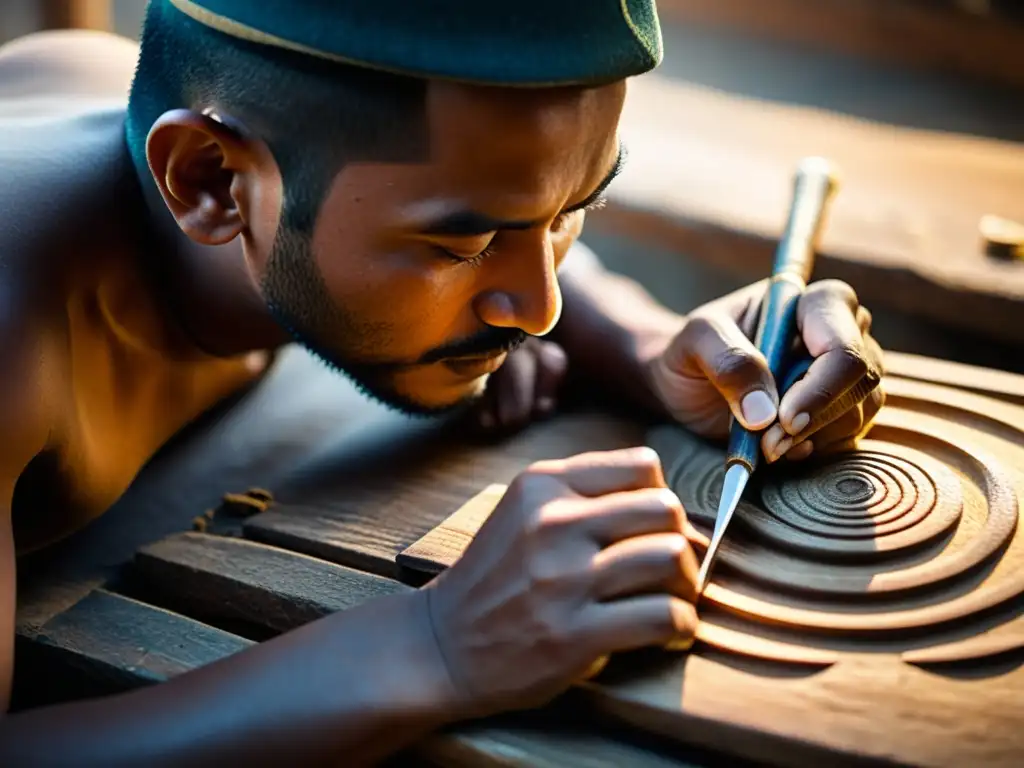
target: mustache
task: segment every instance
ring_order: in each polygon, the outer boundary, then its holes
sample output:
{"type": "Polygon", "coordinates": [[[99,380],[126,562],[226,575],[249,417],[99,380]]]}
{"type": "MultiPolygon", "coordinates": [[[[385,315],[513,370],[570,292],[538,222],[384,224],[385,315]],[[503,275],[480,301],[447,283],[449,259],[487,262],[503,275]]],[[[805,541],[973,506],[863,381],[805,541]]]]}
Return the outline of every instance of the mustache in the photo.
{"type": "Polygon", "coordinates": [[[519,329],[511,328],[489,327],[471,337],[452,342],[436,348],[427,353],[420,361],[424,364],[434,363],[454,358],[493,356],[503,352],[510,353],[519,347],[529,338],[529,334],[519,329]]]}

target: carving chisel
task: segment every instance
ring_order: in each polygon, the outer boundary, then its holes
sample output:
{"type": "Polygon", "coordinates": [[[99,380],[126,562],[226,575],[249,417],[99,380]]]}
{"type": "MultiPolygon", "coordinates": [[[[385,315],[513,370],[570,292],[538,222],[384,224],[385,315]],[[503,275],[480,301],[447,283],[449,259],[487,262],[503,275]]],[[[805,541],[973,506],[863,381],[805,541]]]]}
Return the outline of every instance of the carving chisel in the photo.
{"type": "MultiPolygon", "coordinates": [[[[793,194],[787,225],[777,249],[767,292],[763,301],[754,342],[766,359],[775,381],[781,384],[783,368],[788,362],[797,330],[796,323],[797,304],[813,271],[817,242],[829,206],[838,187],[838,178],[832,164],[824,158],[810,157],[801,162],[795,175],[793,194]]],[[[699,571],[696,594],[703,593],[726,531],[748,482],[759,461],[761,433],[749,431],[733,418],[725,465],[725,477],[711,541],[699,571]]],[[[830,418],[836,407],[850,407],[861,400],[873,386],[868,382],[858,386],[844,395],[827,414],[819,414],[804,431],[811,432],[817,425],[830,418]]]]}

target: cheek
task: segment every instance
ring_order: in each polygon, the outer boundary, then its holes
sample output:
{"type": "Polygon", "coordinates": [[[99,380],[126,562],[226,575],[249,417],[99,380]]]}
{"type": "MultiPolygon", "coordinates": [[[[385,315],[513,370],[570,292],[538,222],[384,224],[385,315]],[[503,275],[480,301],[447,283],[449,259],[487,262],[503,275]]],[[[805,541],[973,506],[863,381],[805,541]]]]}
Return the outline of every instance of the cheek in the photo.
{"type": "Polygon", "coordinates": [[[324,284],[332,300],[357,327],[364,329],[376,345],[386,344],[387,350],[365,350],[369,354],[396,359],[413,359],[454,338],[469,335],[479,328],[473,321],[472,303],[476,280],[473,269],[464,266],[448,265],[441,259],[433,258],[420,245],[387,243],[361,223],[351,220],[350,224],[321,228],[314,242],[314,252],[324,284]]]}

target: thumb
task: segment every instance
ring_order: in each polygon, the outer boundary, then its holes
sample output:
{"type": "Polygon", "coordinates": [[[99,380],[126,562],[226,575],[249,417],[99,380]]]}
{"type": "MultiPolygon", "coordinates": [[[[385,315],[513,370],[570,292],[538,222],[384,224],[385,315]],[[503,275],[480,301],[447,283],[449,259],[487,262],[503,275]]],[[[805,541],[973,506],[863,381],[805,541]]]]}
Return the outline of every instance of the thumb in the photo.
{"type": "Polygon", "coordinates": [[[765,359],[734,321],[726,316],[709,316],[692,317],[676,339],[677,349],[670,351],[669,365],[682,373],[703,375],[724,399],[735,418],[747,429],[758,431],[769,427],[777,418],[779,399],[776,384],[765,359]]]}

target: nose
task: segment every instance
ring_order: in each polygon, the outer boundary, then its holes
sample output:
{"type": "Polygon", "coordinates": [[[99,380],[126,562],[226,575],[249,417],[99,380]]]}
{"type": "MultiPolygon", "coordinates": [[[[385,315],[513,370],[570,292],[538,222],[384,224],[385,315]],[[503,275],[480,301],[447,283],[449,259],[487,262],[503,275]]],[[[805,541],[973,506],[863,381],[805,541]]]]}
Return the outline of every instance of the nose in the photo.
{"type": "Polygon", "coordinates": [[[502,327],[517,328],[533,336],[545,336],[556,326],[562,311],[562,297],[557,278],[557,263],[551,238],[545,236],[520,243],[517,248],[510,248],[498,259],[494,260],[496,271],[488,282],[491,287],[480,294],[476,302],[476,311],[481,321],[487,325],[502,327]]]}

